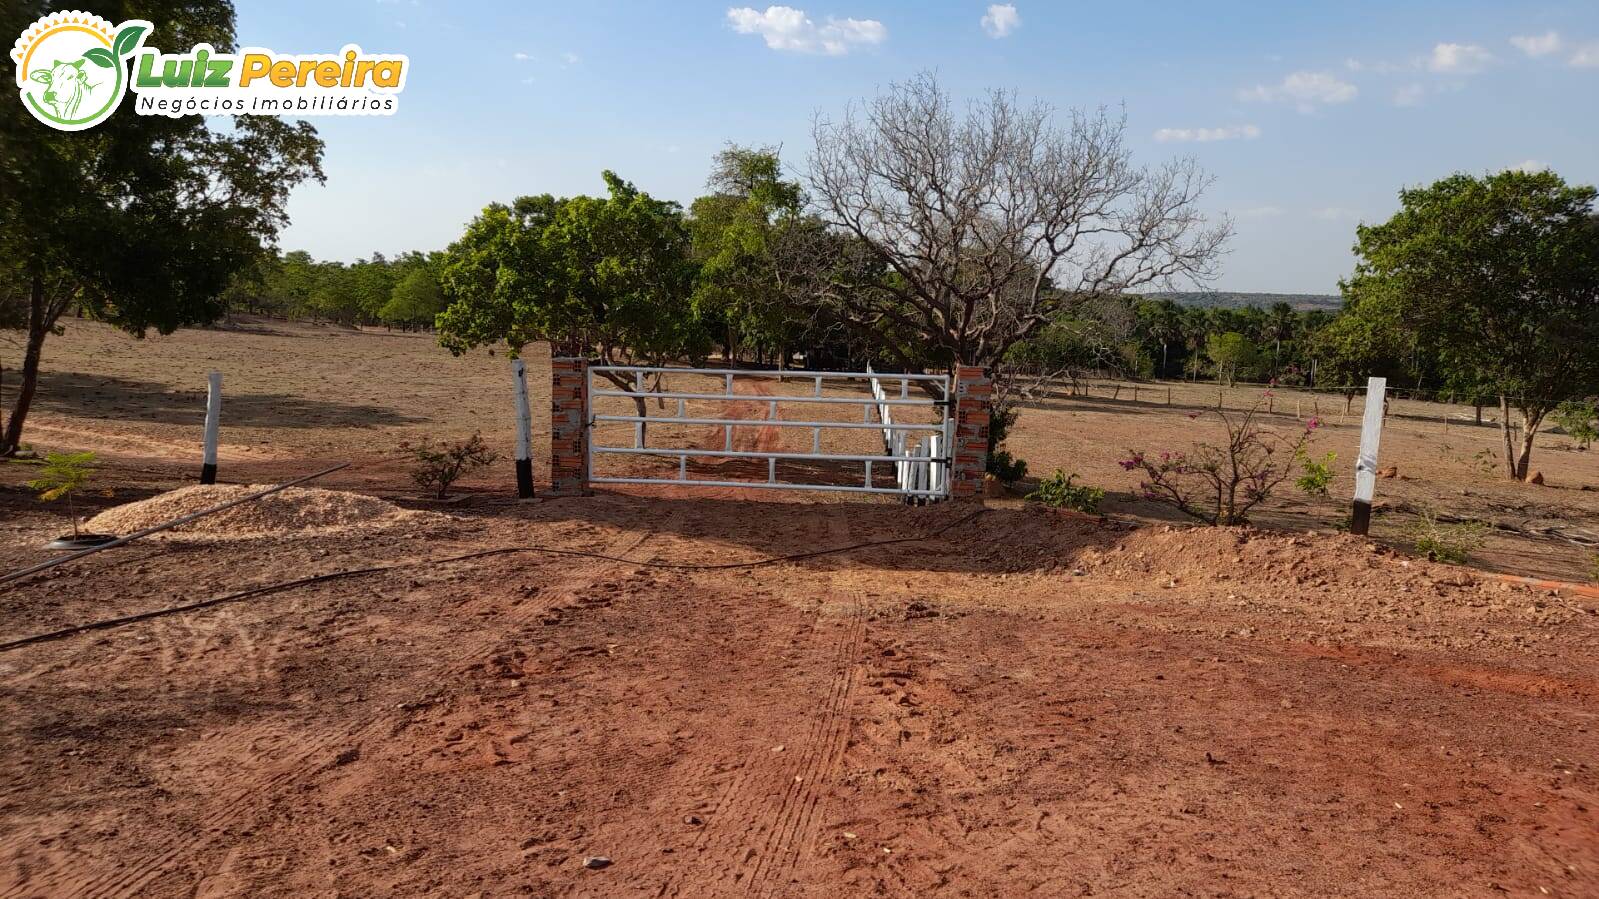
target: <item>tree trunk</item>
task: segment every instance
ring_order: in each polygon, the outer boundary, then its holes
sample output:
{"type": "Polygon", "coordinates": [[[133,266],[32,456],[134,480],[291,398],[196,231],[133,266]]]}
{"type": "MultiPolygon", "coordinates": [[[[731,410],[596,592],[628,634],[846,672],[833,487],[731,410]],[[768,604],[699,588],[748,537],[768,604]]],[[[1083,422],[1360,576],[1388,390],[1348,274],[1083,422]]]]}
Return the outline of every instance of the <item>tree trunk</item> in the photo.
{"type": "Polygon", "coordinates": [[[1516,463],[1517,478],[1524,481],[1531,472],[1530,462],[1535,440],[1543,419],[1548,412],[1543,411],[1533,414],[1523,407],[1522,411],[1522,436],[1516,463]]]}
{"type": "Polygon", "coordinates": [[[1536,434],[1536,429],[1531,423],[1524,421],[1522,439],[1516,465],[1518,479],[1525,480],[1529,474],[1530,466],[1530,459],[1536,434]]]}
{"type": "MultiPolygon", "coordinates": [[[[637,415],[641,418],[647,418],[647,400],[643,397],[633,397],[637,415]]],[[[642,445],[647,434],[647,422],[638,422],[638,433],[640,444],[642,445]]]]}
{"type": "Polygon", "coordinates": [[[1499,398],[1500,416],[1500,426],[1507,469],[1507,475],[1513,480],[1520,480],[1517,470],[1517,458],[1513,446],[1513,429],[1508,398],[1502,394],[1499,398]]]}
{"type": "Polygon", "coordinates": [[[12,455],[20,448],[23,427],[36,390],[43,343],[53,323],[47,320],[42,276],[35,272],[31,280],[28,332],[19,390],[0,441],[0,456],[12,455]]]}

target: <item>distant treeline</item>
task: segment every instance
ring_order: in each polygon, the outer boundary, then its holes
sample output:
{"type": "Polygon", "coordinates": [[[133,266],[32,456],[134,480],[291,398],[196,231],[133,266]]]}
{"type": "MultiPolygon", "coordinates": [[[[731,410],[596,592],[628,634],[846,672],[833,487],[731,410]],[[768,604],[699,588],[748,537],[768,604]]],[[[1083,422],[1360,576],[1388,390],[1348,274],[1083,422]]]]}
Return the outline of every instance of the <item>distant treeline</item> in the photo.
{"type": "Polygon", "coordinates": [[[406,252],[391,259],[378,253],[353,263],[314,260],[306,251],[267,256],[235,279],[226,294],[228,310],[350,324],[379,324],[406,329],[432,329],[436,317],[447,305],[438,277],[439,253],[406,252]]]}
{"type": "Polygon", "coordinates": [[[1285,303],[1295,310],[1305,311],[1312,310],[1337,311],[1343,306],[1343,298],[1337,295],[1260,293],[1211,291],[1197,292],[1147,292],[1142,295],[1152,299],[1172,300],[1180,305],[1202,308],[1233,308],[1254,307],[1267,308],[1279,303],[1285,303]]]}
{"type": "Polygon", "coordinates": [[[1268,306],[1250,305],[1239,307],[1186,305],[1167,296],[1157,297],[1130,295],[1097,295],[1066,303],[1065,312],[1036,335],[1012,347],[1006,361],[1040,371],[1076,378],[1096,371],[1130,377],[1187,378],[1213,377],[1222,381],[1255,380],[1309,386],[1319,375],[1340,374],[1320,336],[1338,313],[1324,309],[1297,310],[1281,299],[1268,306]]]}

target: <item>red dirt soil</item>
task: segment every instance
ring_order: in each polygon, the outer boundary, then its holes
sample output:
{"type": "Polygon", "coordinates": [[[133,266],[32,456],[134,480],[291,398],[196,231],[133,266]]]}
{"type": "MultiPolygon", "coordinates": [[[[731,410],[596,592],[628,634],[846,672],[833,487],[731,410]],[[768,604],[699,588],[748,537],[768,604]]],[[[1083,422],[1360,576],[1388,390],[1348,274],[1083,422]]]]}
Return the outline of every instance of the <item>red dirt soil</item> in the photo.
{"type": "Polygon", "coordinates": [[[0,592],[1,640],[313,573],[511,545],[602,552],[631,562],[526,553],[394,569],[0,653],[0,896],[107,895],[968,896],[1599,895],[1596,644],[1599,601],[1483,580],[1468,570],[1411,560],[1356,538],[1126,527],[1027,510],[740,502],[605,495],[518,505],[481,496],[455,508],[459,520],[408,532],[234,544],[134,544],[0,592]],[[666,565],[739,562],[930,533],[935,537],[750,568],[688,571],[666,565]]]}
{"type": "MultiPolygon", "coordinates": [[[[0,642],[307,576],[391,564],[398,567],[0,651],[0,897],[41,896],[1158,896],[1599,896],[1599,597],[1424,562],[1393,551],[1415,506],[1499,522],[1481,563],[1517,574],[1577,579],[1592,552],[1546,530],[1591,533],[1599,519],[1593,454],[1539,446],[1550,488],[1503,483],[1480,464],[1494,431],[1417,406],[1391,422],[1382,457],[1402,473],[1382,483],[1375,541],[1316,533],[1347,512],[1347,499],[1275,498],[1257,519],[1281,531],[1171,529],[1131,496],[1121,454],[1205,435],[1185,414],[1215,400],[1214,388],[1178,385],[1173,403],[1061,396],[1029,406],[1009,445],[1044,475],[1058,466],[1112,490],[1107,507],[1146,526],[1060,516],[1008,499],[982,512],[955,504],[920,508],[737,488],[714,492],[672,487],[518,504],[506,464],[473,476],[451,504],[415,501],[398,441],[484,434],[503,451],[510,437],[504,358],[441,354],[430,338],[252,322],[141,342],[80,322],[51,342],[32,438],[43,448],[101,451],[91,512],[194,482],[205,370],[227,369],[222,479],[273,484],[341,460],[356,463],[315,486],[363,492],[436,513],[400,527],[232,541],[144,540],[0,589],[0,642]],[[740,568],[691,568],[793,555],[805,557],[740,568]],[[498,547],[515,553],[437,562],[498,547]]],[[[65,521],[22,486],[34,469],[0,465],[0,572],[35,562],[65,521]]],[[[735,434],[763,448],[809,446],[809,432],[762,425],[735,434]]],[[[705,429],[651,425],[651,445],[711,445],[705,429]]],[[[822,436],[824,451],[874,450],[881,437],[866,429],[822,436]]],[[[1345,465],[1353,456],[1357,414],[1320,432],[1345,465]]],[[[860,476],[852,465],[798,473],[847,483],[860,476]]],[[[547,406],[547,380],[530,373],[535,409],[547,406]]],[[[762,388],[798,395],[811,384],[761,382],[762,388]]],[[[845,403],[806,416],[860,415],[845,403]]],[[[736,415],[765,416],[755,396],[736,415]]]]}

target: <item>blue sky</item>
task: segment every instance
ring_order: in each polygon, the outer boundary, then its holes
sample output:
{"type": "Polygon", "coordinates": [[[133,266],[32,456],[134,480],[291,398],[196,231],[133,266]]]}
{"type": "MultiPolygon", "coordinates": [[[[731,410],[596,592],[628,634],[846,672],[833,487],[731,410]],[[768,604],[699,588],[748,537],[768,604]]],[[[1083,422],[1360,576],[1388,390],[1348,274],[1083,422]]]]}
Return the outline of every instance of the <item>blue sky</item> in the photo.
{"type": "Polygon", "coordinates": [[[372,52],[406,52],[412,63],[398,113],[392,118],[316,118],[326,142],[327,185],[300,188],[282,246],[336,259],[446,246],[485,203],[529,193],[599,193],[601,169],[610,168],[654,194],[686,203],[701,192],[711,156],[727,142],[782,145],[789,166],[803,168],[811,119],[930,68],[959,97],[1000,86],[1061,108],[1124,104],[1135,158],[1146,163],[1192,154],[1217,178],[1206,208],[1235,216],[1237,230],[1218,290],[1331,293],[1350,268],[1354,225],[1392,214],[1397,189],[1458,172],[1547,165],[1575,183],[1599,183],[1599,2],[1217,2],[906,2],[794,0],[789,10],[700,2],[473,3],[438,0],[240,0],[239,41],[288,53],[329,52],[351,41],[372,52]]]}

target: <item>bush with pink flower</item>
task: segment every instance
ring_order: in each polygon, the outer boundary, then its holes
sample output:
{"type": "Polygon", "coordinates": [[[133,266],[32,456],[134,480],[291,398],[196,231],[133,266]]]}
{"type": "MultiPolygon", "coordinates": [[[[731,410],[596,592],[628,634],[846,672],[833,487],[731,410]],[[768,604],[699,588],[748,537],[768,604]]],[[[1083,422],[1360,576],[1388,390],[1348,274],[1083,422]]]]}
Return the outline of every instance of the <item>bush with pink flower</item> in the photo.
{"type": "Polygon", "coordinates": [[[1240,416],[1217,410],[1204,413],[1218,418],[1227,438],[1224,446],[1200,441],[1187,451],[1165,451],[1154,454],[1129,451],[1129,457],[1119,463],[1124,470],[1140,472],[1142,479],[1137,492],[1142,498],[1175,508],[1183,514],[1209,525],[1240,525],[1248,522],[1248,512],[1267,498],[1280,485],[1294,474],[1294,462],[1306,456],[1306,447],[1320,422],[1314,417],[1292,434],[1261,426],[1257,420],[1258,405],[1240,416]]]}

